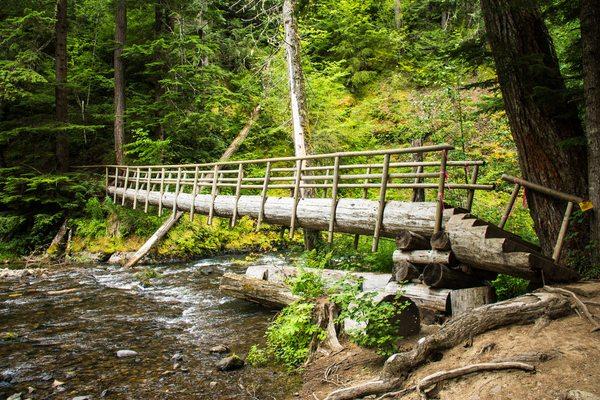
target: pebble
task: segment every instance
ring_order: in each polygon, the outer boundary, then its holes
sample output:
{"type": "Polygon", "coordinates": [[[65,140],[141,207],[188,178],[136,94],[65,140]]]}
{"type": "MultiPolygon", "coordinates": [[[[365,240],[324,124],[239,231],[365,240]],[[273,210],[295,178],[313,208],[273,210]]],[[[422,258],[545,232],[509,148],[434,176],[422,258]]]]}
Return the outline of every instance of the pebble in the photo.
{"type": "Polygon", "coordinates": [[[132,350],[118,350],[117,353],[117,357],[122,358],[136,356],[138,353],[132,350]]]}
{"type": "Polygon", "coordinates": [[[52,384],[52,387],[56,387],[60,386],[64,384],[65,383],[57,380],[54,380],[52,384]]]}
{"type": "Polygon", "coordinates": [[[215,381],[211,381],[209,385],[211,389],[215,388],[217,386],[217,382],[215,381]]]}
{"type": "Polygon", "coordinates": [[[90,400],[90,396],[88,395],[84,395],[82,396],[77,396],[72,398],[72,400],[90,400]]]}
{"type": "Polygon", "coordinates": [[[183,359],[183,355],[179,353],[175,353],[171,358],[172,361],[182,361],[183,359]]]}

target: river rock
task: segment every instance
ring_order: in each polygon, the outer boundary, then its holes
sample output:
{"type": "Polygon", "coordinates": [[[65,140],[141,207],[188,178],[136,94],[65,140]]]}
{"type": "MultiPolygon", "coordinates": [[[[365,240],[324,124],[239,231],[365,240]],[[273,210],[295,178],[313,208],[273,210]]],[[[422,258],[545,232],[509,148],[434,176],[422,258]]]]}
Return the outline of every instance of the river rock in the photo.
{"type": "Polygon", "coordinates": [[[566,393],[565,399],[568,400],[600,400],[600,397],[594,394],[587,392],[579,390],[571,390],[566,393]]]}
{"type": "Polygon", "coordinates": [[[179,353],[175,353],[171,358],[171,361],[177,362],[178,361],[182,361],[183,359],[183,355],[179,353]]]}
{"type": "Polygon", "coordinates": [[[229,347],[226,346],[221,344],[222,345],[217,345],[210,348],[209,351],[211,353],[227,353],[230,351],[229,347]]]}
{"type": "Polygon", "coordinates": [[[13,280],[13,281],[17,280],[21,280],[30,277],[41,277],[46,274],[47,270],[42,268],[20,269],[16,269],[2,268],[0,271],[0,280],[4,281],[13,280]]]}
{"type": "Polygon", "coordinates": [[[123,264],[135,254],[134,252],[114,252],[110,257],[107,262],[107,263],[112,264],[123,264]]]}
{"type": "Polygon", "coordinates": [[[220,371],[230,371],[239,369],[243,367],[245,363],[243,359],[236,355],[233,355],[226,357],[221,360],[217,363],[217,369],[220,371]]]}
{"type": "Polygon", "coordinates": [[[136,351],[130,350],[118,350],[117,353],[117,357],[121,358],[130,357],[136,356],[138,354],[136,351]]]}
{"type": "Polygon", "coordinates": [[[8,397],[7,400],[20,400],[23,398],[21,397],[22,393],[20,392],[18,393],[16,393],[8,397]]]}
{"type": "Polygon", "coordinates": [[[217,386],[217,382],[216,381],[212,381],[209,383],[209,387],[212,389],[216,387],[217,386]]]}
{"type": "Polygon", "coordinates": [[[72,398],[72,400],[90,400],[90,396],[88,395],[84,395],[82,396],[77,396],[72,398]]]}

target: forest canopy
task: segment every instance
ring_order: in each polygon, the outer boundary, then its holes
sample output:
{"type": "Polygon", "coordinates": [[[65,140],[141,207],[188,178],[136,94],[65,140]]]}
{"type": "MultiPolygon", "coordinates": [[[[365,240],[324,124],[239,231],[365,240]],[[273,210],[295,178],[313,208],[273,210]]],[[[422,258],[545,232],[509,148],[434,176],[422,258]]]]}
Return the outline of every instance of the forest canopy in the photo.
{"type": "MultiPolygon", "coordinates": [[[[121,162],[130,164],[207,162],[216,160],[244,125],[257,105],[263,109],[235,158],[293,155],[293,151],[281,2],[276,0],[156,0],[151,2],[132,0],[27,1],[5,0],[0,8],[0,236],[7,241],[38,228],[40,237],[24,247],[46,244],[64,215],[82,208],[81,200],[98,189],[77,177],[75,165],[121,162]],[[114,142],[119,131],[123,138],[122,148],[114,142]]],[[[314,153],[347,150],[407,146],[416,139],[426,143],[448,142],[456,147],[455,159],[483,158],[489,163],[482,181],[500,184],[500,190],[511,190],[499,181],[502,173],[535,178],[541,183],[587,197],[589,170],[598,160],[585,154],[594,148],[589,139],[599,135],[591,118],[586,119],[587,104],[598,104],[586,80],[597,76],[585,55],[598,53],[590,46],[595,18],[593,1],[535,0],[516,1],[484,0],[477,2],[462,0],[304,0],[291,2],[298,23],[309,120],[308,147],[314,153]],[[554,112],[534,122],[541,132],[550,126],[559,130],[566,113],[579,128],[553,138],[548,132],[549,152],[556,146],[555,159],[566,159],[562,170],[574,179],[550,181],[535,165],[525,166],[523,135],[535,136],[536,128],[523,126],[514,116],[519,107],[554,112]],[[531,31],[516,32],[514,37],[501,37],[492,29],[511,20],[528,21],[531,31]],[[532,82],[520,92],[509,90],[512,82],[532,82]],[[528,46],[536,35],[546,46],[528,46]],[[506,54],[515,62],[508,68],[501,63],[506,54]],[[535,78],[556,75],[549,84],[535,78]]],[[[543,248],[549,240],[539,233],[556,231],[542,223],[559,217],[552,205],[532,201],[533,223],[543,248]]],[[[488,209],[498,209],[499,205],[492,196],[483,199],[488,209]]]]}

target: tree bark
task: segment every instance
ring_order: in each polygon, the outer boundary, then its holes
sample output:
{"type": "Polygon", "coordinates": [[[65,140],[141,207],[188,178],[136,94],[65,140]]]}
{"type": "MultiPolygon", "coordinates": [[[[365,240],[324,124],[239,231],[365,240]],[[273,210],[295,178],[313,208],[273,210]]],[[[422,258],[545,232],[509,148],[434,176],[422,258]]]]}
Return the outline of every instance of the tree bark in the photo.
{"type": "MultiPolygon", "coordinates": [[[[296,7],[296,0],[284,0],[283,5],[283,22],[284,26],[286,58],[290,91],[290,103],[292,118],[295,157],[302,157],[308,154],[306,142],[308,134],[310,130],[304,78],[301,62],[301,50],[297,24],[294,15],[296,7]]],[[[316,247],[320,242],[320,236],[318,231],[304,230],[304,240],[306,249],[310,250],[316,247]]],[[[312,197],[313,189],[301,189],[300,197],[312,197]]],[[[306,160],[303,165],[308,167],[308,163],[306,160]]]]}
{"type": "Polygon", "coordinates": [[[591,227],[592,251],[592,261],[597,265],[600,261],[600,3],[596,0],[582,0],[580,16],[581,29],[585,106],[585,122],[588,151],[588,160],[589,198],[594,207],[591,227]]]}
{"type": "MultiPolygon", "coordinates": [[[[517,2],[510,0],[480,0],[488,37],[495,62],[500,86],[513,137],[518,151],[520,167],[525,179],[568,193],[585,197],[587,193],[587,159],[584,133],[575,107],[565,96],[566,91],[553,44],[536,2],[532,0],[517,2]]],[[[561,224],[565,207],[563,203],[533,192],[527,192],[527,199],[544,255],[551,255],[561,224]]],[[[572,249],[583,249],[587,241],[587,232],[582,230],[579,237],[566,245],[572,249]]]]}
{"type": "Polygon", "coordinates": [[[219,161],[227,161],[238,149],[249,133],[251,128],[258,118],[261,110],[261,106],[257,105],[253,110],[247,122],[243,128],[234,139],[230,144],[221,157],[219,161]]]}
{"type": "Polygon", "coordinates": [[[402,9],[401,0],[394,0],[394,20],[396,29],[400,29],[402,26],[402,9]]]}
{"type": "MultiPolygon", "coordinates": [[[[68,100],[67,77],[67,33],[68,29],[67,0],[58,0],[56,4],[56,14],[55,33],[56,37],[55,54],[56,79],[55,96],[56,118],[59,125],[65,125],[68,121],[68,100]]],[[[56,151],[57,167],[59,171],[63,172],[69,169],[69,138],[67,132],[61,129],[64,128],[60,126],[56,134],[56,151]]]]}
{"type": "Polygon", "coordinates": [[[124,121],[125,101],[125,87],[124,68],[122,56],[126,36],[127,22],[125,0],[116,0],[115,27],[114,73],[114,114],[115,112],[114,131],[115,159],[116,164],[123,164],[124,121]]]}

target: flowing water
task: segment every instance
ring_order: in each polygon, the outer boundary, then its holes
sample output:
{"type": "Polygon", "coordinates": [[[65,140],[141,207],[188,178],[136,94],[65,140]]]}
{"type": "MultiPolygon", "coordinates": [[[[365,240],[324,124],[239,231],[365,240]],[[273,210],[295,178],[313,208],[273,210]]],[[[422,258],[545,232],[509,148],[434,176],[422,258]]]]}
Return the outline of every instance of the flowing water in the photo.
{"type": "MultiPolygon", "coordinates": [[[[239,371],[217,372],[214,365],[224,356],[209,353],[209,348],[225,343],[237,354],[245,355],[252,344],[263,342],[265,329],[274,314],[258,306],[222,295],[218,289],[219,278],[226,271],[241,272],[245,269],[235,257],[220,257],[193,263],[154,266],[160,276],[148,287],[142,287],[135,271],[104,265],[54,271],[44,278],[32,278],[25,282],[0,282],[0,368],[0,400],[20,391],[23,399],[71,399],[77,396],[87,396],[91,399],[284,399],[295,382],[284,371],[246,367],[239,371]],[[136,351],[138,356],[118,358],[116,352],[124,349],[136,351]]],[[[255,263],[284,263],[283,259],[276,256],[263,256],[255,263]]]]}

